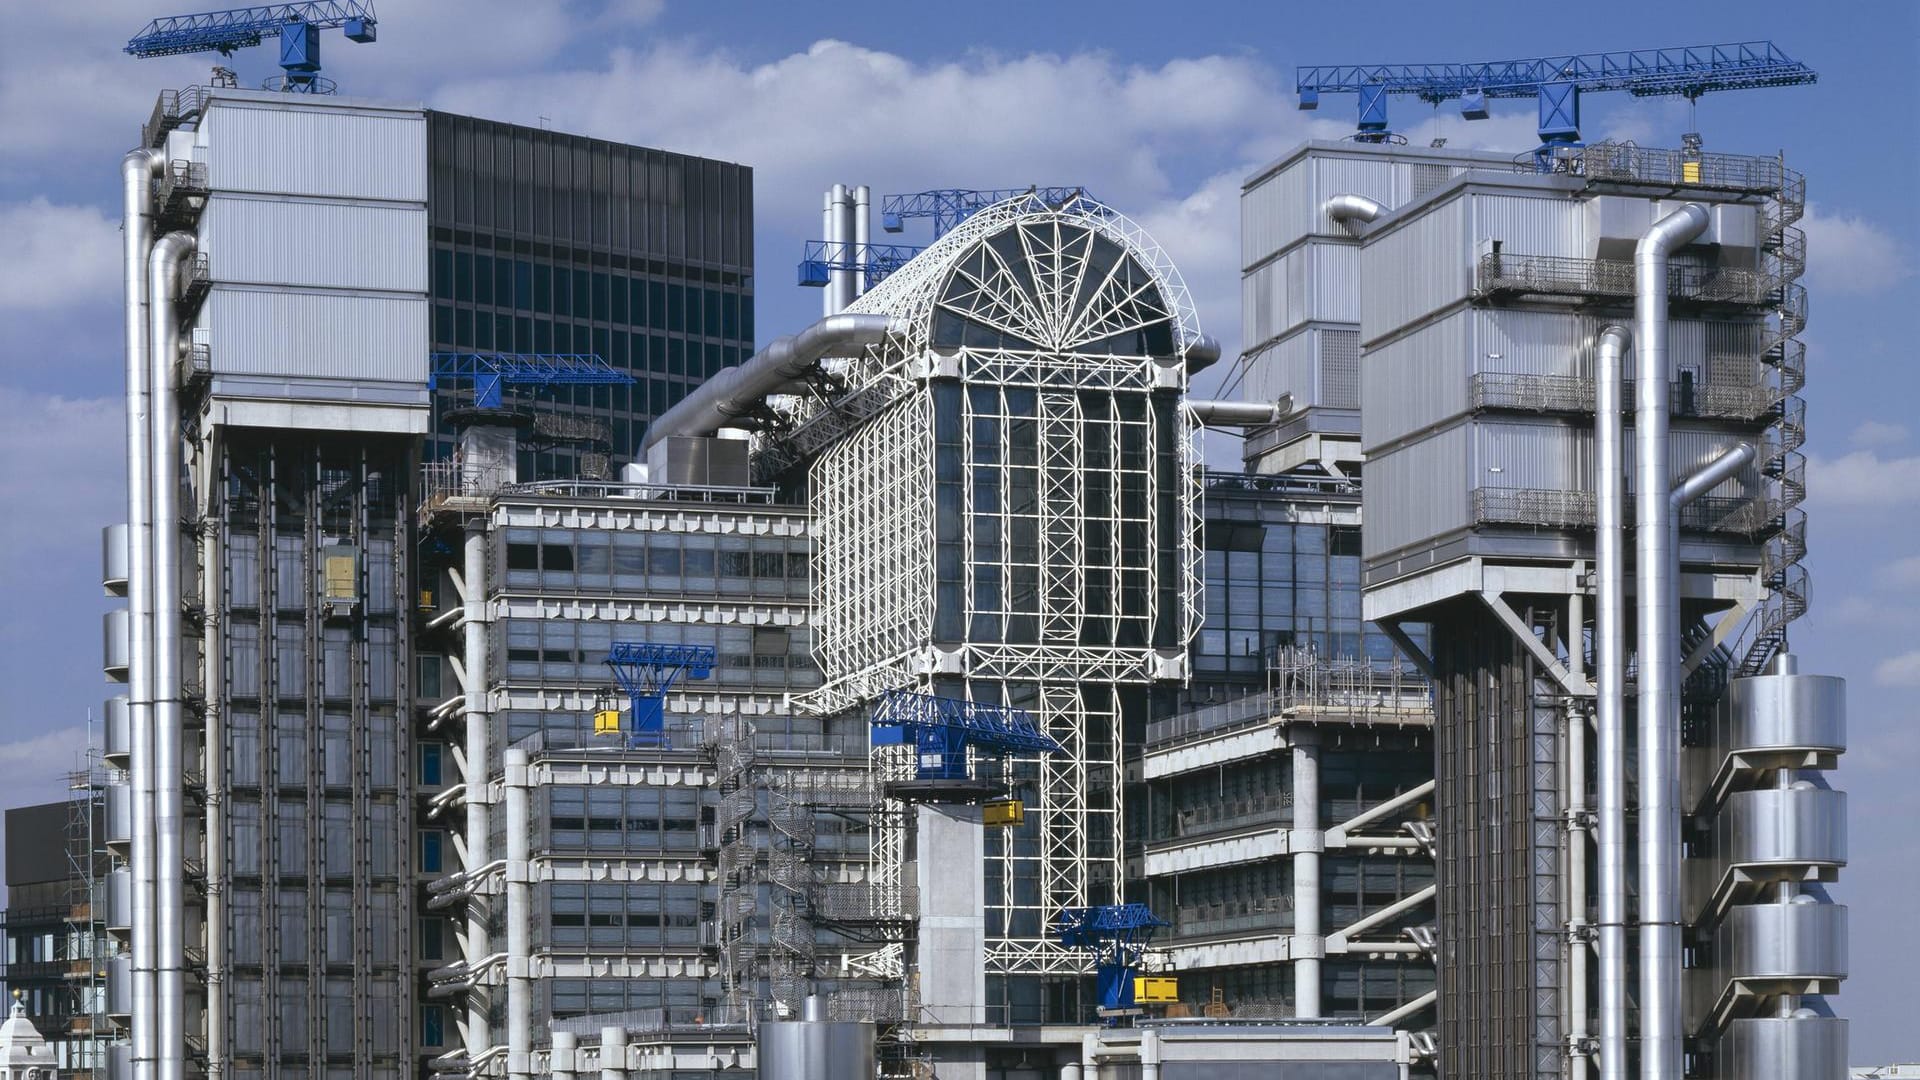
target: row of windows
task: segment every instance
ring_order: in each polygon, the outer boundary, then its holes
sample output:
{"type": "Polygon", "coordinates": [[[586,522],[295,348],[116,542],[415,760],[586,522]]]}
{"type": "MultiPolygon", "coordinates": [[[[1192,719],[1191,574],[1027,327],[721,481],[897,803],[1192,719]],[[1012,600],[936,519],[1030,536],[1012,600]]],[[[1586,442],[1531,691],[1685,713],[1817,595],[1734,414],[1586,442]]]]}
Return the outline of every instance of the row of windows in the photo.
{"type": "MultiPolygon", "coordinates": [[[[666,337],[517,315],[497,314],[440,304],[433,307],[433,340],[436,350],[473,349],[481,351],[595,354],[618,369],[699,381],[710,376],[724,366],[737,365],[750,351],[750,342],[692,341],[678,336],[666,337]]],[[[590,387],[557,387],[552,390],[587,391],[590,387]]],[[[592,399],[578,396],[571,403],[584,406],[592,399]]]]}
{"type": "Polygon", "coordinates": [[[737,292],[550,265],[540,262],[437,248],[434,253],[433,282],[435,299],[633,327],[748,341],[753,340],[753,307],[751,299],[737,292]]]}
{"type": "Polygon", "coordinates": [[[604,267],[662,278],[672,278],[715,285],[751,288],[754,275],[720,267],[691,265],[681,261],[646,257],[641,252],[595,250],[589,247],[573,247],[544,240],[534,240],[437,226],[431,230],[431,239],[439,245],[451,245],[455,248],[528,256],[548,265],[565,263],[591,267],[604,267]]]}

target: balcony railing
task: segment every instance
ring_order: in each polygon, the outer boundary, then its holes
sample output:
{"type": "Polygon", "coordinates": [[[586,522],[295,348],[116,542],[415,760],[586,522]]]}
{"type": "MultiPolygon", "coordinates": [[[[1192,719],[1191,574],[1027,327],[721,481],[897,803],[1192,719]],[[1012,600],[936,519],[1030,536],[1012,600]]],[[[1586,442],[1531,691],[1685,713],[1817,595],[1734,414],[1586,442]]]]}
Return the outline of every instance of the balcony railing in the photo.
{"type": "MultiPolygon", "coordinates": [[[[1484,372],[1473,375],[1469,383],[1472,408],[1545,413],[1593,414],[1595,397],[1595,380],[1586,376],[1484,372]]],[[[1769,414],[1780,394],[1766,385],[1691,385],[1678,381],[1672,386],[1669,406],[1673,416],[1754,420],[1769,414]]],[[[1625,381],[1622,388],[1623,411],[1632,411],[1634,399],[1633,381],[1625,381]]],[[[1757,360],[1754,365],[1756,373],[1761,369],[1757,360]]]]}
{"type": "MultiPolygon", "coordinates": [[[[1472,492],[1473,517],[1476,524],[1506,524],[1558,529],[1592,529],[1596,523],[1595,498],[1593,492],[1543,489],[1478,488],[1472,492]]],[[[1751,537],[1765,531],[1778,514],[1775,501],[1767,498],[1702,497],[1686,505],[1679,513],[1679,525],[1684,530],[1751,537]]],[[[1634,517],[1631,499],[1623,507],[1623,524],[1631,525],[1634,517]]]]}
{"type": "MultiPolygon", "coordinates": [[[[1634,265],[1627,261],[1491,252],[1481,256],[1476,272],[1476,292],[1483,297],[1500,294],[1630,297],[1636,294],[1634,265]]],[[[1743,305],[1769,304],[1781,286],[1773,277],[1751,270],[1682,264],[1668,267],[1668,294],[1673,298],[1692,302],[1743,305]]]]}
{"type": "Polygon", "coordinates": [[[1784,166],[1780,158],[1641,147],[1625,141],[1596,143],[1569,152],[1561,158],[1567,169],[1593,181],[1650,185],[1778,196],[1783,202],[1805,203],[1805,176],[1784,166]]]}

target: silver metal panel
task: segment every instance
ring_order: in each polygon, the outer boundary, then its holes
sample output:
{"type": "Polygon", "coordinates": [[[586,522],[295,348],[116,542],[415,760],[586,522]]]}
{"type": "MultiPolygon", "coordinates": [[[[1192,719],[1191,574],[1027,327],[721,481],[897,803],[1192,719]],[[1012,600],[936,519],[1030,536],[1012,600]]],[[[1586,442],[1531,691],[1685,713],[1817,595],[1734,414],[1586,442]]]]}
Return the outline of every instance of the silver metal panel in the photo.
{"type": "Polygon", "coordinates": [[[130,613],[126,608],[110,610],[103,617],[103,669],[109,680],[122,682],[126,680],[131,648],[130,630],[131,626],[130,613]]]}
{"type": "Polygon", "coordinates": [[[1243,340],[1255,348],[1310,321],[1358,324],[1359,248],[1349,243],[1310,241],[1243,277],[1243,340]]]}
{"type": "Polygon", "coordinates": [[[272,375],[424,384],[428,373],[428,306],[424,298],[316,292],[260,291],[231,286],[216,286],[208,297],[202,323],[210,329],[213,371],[217,374],[272,375]]]}
{"type": "Polygon", "coordinates": [[[104,752],[106,762],[110,765],[124,768],[131,748],[131,724],[130,701],[127,695],[117,695],[106,699],[103,710],[104,752]]]}
{"type": "Polygon", "coordinates": [[[132,812],[134,789],[128,784],[109,784],[104,788],[103,805],[103,827],[105,842],[109,845],[122,845],[130,843],[132,838],[132,812]]]}
{"type": "Polygon", "coordinates": [[[109,1044],[106,1048],[107,1056],[107,1075],[110,1080],[133,1080],[132,1049],[130,1042],[122,1041],[109,1044]]]}
{"type": "Polygon", "coordinates": [[[1475,312],[1469,309],[1428,324],[1413,333],[1366,352],[1360,361],[1360,396],[1363,446],[1367,452],[1468,412],[1472,358],[1471,333],[1475,312]]]}
{"type": "Polygon", "coordinates": [[[1788,1017],[1764,1017],[1734,1020],[1719,1040],[1714,1060],[1715,1073],[1721,1077],[1742,1080],[1824,1080],[1848,1076],[1848,1022],[1844,1019],[1816,1015],[1807,1009],[1788,1017]]]}
{"type": "Polygon", "coordinates": [[[1586,214],[1582,205],[1553,193],[1542,192],[1536,195],[1480,193],[1471,196],[1473,250],[1476,255],[1492,250],[1492,242],[1500,241],[1503,252],[1515,254],[1578,257],[1585,255],[1586,214]]]}
{"type": "Polygon", "coordinates": [[[1467,526],[1470,520],[1469,479],[1470,431],[1458,425],[1367,460],[1367,482],[1363,487],[1363,555],[1370,558],[1467,526]]]}
{"type": "Polygon", "coordinates": [[[817,1021],[764,1022],[759,1029],[756,1058],[760,1080],[866,1080],[876,1074],[873,1024],[817,1021]]]}
{"type": "Polygon", "coordinates": [[[1474,423],[1473,457],[1468,478],[1468,487],[1565,491],[1591,490],[1592,471],[1592,432],[1577,430],[1565,422],[1484,417],[1474,423]]]}
{"type": "Polygon", "coordinates": [[[107,961],[106,1002],[108,1016],[126,1018],[132,1015],[132,956],[124,953],[107,961]]]}
{"type": "Polygon", "coordinates": [[[104,879],[105,925],[110,932],[124,932],[130,929],[133,911],[132,889],[133,883],[130,869],[123,866],[108,873],[104,879]]]}
{"type": "Polygon", "coordinates": [[[108,596],[125,596],[129,570],[129,536],[127,523],[119,523],[102,527],[102,584],[108,596]]]}
{"type": "Polygon", "coordinates": [[[1848,973],[1846,908],[1841,905],[1812,902],[1743,905],[1730,910],[1717,935],[1726,977],[1733,980],[1767,980],[1844,979],[1848,973]]]}
{"type": "Polygon", "coordinates": [[[1847,862],[1846,796],[1841,792],[1810,785],[1786,789],[1758,789],[1733,793],[1713,820],[1711,856],[1688,860],[1686,911],[1693,913],[1709,912],[1742,891],[1750,896],[1768,883],[1824,876],[1847,862]]]}
{"type": "Polygon", "coordinates": [[[307,97],[284,96],[284,100],[269,101],[216,97],[199,127],[198,140],[206,149],[211,185],[219,190],[425,203],[427,196],[426,122],[423,112],[307,97]]]}
{"type": "Polygon", "coordinates": [[[1360,273],[1366,284],[1361,300],[1362,343],[1370,342],[1407,327],[1419,319],[1471,295],[1474,267],[1474,250],[1470,240],[1466,199],[1453,197],[1417,214],[1405,223],[1391,227],[1377,238],[1369,237],[1362,249],[1360,273]]]}
{"type": "Polygon", "coordinates": [[[209,200],[200,223],[201,250],[208,252],[213,275],[219,282],[410,292],[424,295],[428,289],[429,229],[425,207],[217,195],[209,200]]]}
{"type": "Polygon", "coordinates": [[[1241,200],[1241,247],[1243,267],[1256,264],[1302,236],[1314,231],[1319,218],[1309,198],[1311,163],[1303,158],[1244,191],[1241,200]]]}
{"type": "Polygon", "coordinates": [[[1732,680],[1727,697],[1713,719],[1714,728],[1702,746],[1689,751],[1688,800],[1696,805],[1739,773],[1787,767],[1831,767],[1846,747],[1846,707],[1844,678],[1798,674],[1771,674],[1732,680]]]}

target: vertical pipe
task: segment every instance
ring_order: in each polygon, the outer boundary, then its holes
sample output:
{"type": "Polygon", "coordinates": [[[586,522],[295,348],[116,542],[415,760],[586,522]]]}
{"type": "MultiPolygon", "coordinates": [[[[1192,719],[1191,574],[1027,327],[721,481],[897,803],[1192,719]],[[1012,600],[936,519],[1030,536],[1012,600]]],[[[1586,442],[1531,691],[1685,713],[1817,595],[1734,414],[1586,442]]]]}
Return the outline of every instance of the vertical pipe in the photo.
{"type": "Polygon", "coordinates": [[[1321,958],[1324,953],[1324,932],[1321,916],[1320,853],[1324,848],[1324,833],[1319,817],[1319,738],[1316,730],[1295,725],[1288,733],[1292,744],[1293,783],[1292,820],[1289,836],[1293,859],[1293,889],[1295,916],[1293,955],[1294,1016],[1305,1018],[1320,1017],[1323,1011],[1321,988],[1321,958]]]}
{"type": "Polygon", "coordinates": [[[184,844],[181,673],[181,423],[174,391],[173,368],[180,351],[180,327],[173,306],[183,259],[194,251],[197,242],[191,233],[171,232],[154,244],[149,260],[150,376],[151,545],[153,612],[153,792],[156,1049],[156,1080],[184,1080],[185,1060],[184,844]]]}
{"type": "Polygon", "coordinates": [[[206,849],[207,895],[204,933],[208,972],[206,993],[207,1073],[210,1080],[218,1080],[226,1074],[227,1036],[225,1020],[228,955],[227,924],[227,855],[225,834],[227,811],[226,715],[222,693],[225,663],[223,638],[226,609],[224,603],[222,554],[225,529],[216,492],[221,491],[221,428],[210,426],[203,443],[207,519],[216,521],[215,532],[201,536],[201,586],[207,597],[203,644],[206,715],[204,741],[206,788],[206,849]]]}
{"type": "Polygon", "coordinates": [[[128,495],[129,699],[131,799],[132,954],[131,967],[133,1024],[131,1056],[136,1080],[150,1080],[154,1062],[153,958],[154,954],[152,792],[152,633],[150,403],[149,249],[152,241],[152,184],[164,165],[164,156],[155,149],[130,151],[122,160],[126,362],[128,495]]]}
{"type": "MultiPolygon", "coordinates": [[[[1567,709],[1568,833],[1568,996],[1569,1080],[1586,1080],[1590,1061],[1586,1048],[1589,1038],[1588,972],[1589,968],[1587,854],[1587,818],[1589,811],[1586,791],[1588,718],[1586,702],[1570,703],[1567,709]]],[[[1574,654],[1580,651],[1579,621],[1575,621],[1574,654]]]]}
{"type": "MultiPolygon", "coordinates": [[[[823,200],[821,235],[827,246],[827,261],[832,262],[835,254],[832,247],[838,239],[835,216],[837,202],[835,193],[839,186],[824,192],[823,200]]],[[[834,272],[829,269],[826,283],[822,288],[822,318],[837,314],[839,310],[837,303],[836,288],[834,272]]]]}
{"type": "Polygon", "coordinates": [[[600,1080],[627,1080],[627,1036],[624,1027],[610,1024],[601,1028],[599,1056],[600,1080]]]}
{"type": "Polygon", "coordinates": [[[578,1038],[573,1032],[555,1030],[551,1033],[549,1071],[553,1080],[576,1080],[578,1038]]]}
{"type": "Polygon", "coordinates": [[[1141,1068],[1139,1080],[1161,1080],[1161,1049],[1159,1032],[1150,1029],[1141,1031],[1139,1047],[1141,1068]]]}
{"type": "Polygon", "coordinates": [[[851,218],[851,194],[845,184],[834,184],[830,196],[828,240],[839,246],[836,253],[836,267],[829,272],[829,288],[833,295],[833,310],[830,314],[844,310],[853,299],[853,271],[846,268],[851,254],[847,247],[852,235],[851,218]]]}
{"type": "Polygon", "coordinates": [[[1679,608],[1670,498],[1668,315],[1668,256],[1703,233],[1710,219],[1703,207],[1690,203],[1657,221],[1635,247],[1636,380],[1635,461],[1636,547],[1639,769],[1640,947],[1639,994],[1642,1080],[1681,1080],[1685,1058],[1681,1029],[1679,733],[1677,661],[1679,608]]]}
{"type": "Polygon", "coordinates": [[[532,1077],[531,1064],[533,1017],[533,989],[529,966],[531,909],[529,863],[531,826],[528,755],[525,750],[509,749],[502,752],[506,819],[506,889],[508,953],[507,1019],[508,1075],[518,1080],[532,1077]]]}
{"type": "Polygon", "coordinates": [[[851,242],[854,247],[856,268],[852,275],[853,296],[857,298],[867,290],[869,254],[871,239],[871,188],[867,185],[858,185],[852,191],[852,231],[851,242]]]}
{"type": "MultiPolygon", "coordinates": [[[[487,533],[483,522],[468,526],[464,547],[465,610],[463,614],[464,664],[467,679],[464,696],[465,741],[464,798],[466,813],[464,870],[471,872],[488,864],[488,821],[486,801],[490,728],[487,658],[488,588],[487,533]]],[[[475,895],[468,900],[463,959],[472,966],[489,953],[486,901],[475,895]]],[[[486,1004],[482,992],[468,994],[466,1035],[468,1060],[476,1060],[492,1046],[486,1004]]]]}
{"type": "Polygon", "coordinates": [[[1601,1080],[1626,1080],[1626,872],[1628,852],[1626,816],[1624,500],[1622,396],[1622,371],[1631,336],[1625,328],[1613,324],[1602,331],[1595,360],[1596,582],[1596,718],[1597,870],[1598,1037],[1601,1080]]]}

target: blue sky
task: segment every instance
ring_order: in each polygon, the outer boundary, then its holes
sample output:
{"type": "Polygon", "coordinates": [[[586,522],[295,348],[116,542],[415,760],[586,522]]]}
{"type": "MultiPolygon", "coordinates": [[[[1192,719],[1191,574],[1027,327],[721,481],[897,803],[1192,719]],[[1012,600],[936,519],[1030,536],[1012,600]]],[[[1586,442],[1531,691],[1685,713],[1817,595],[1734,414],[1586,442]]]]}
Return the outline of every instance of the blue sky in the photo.
{"type": "MultiPolygon", "coordinates": [[[[1835,893],[1853,908],[1854,974],[1838,1004],[1854,1020],[1854,1061],[1920,1060],[1910,990],[1920,954],[1910,919],[1920,893],[1920,737],[1912,720],[1920,679],[1920,375],[1913,361],[1920,123],[1912,77],[1920,58],[1920,6],[1901,0],[1855,3],[1245,3],[877,3],[465,0],[382,0],[379,44],[324,43],[328,70],[347,91],[742,161],[756,168],[759,324],[764,336],[796,329],[818,310],[818,295],[790,284],[800,242],[817,229],[819,191],[838,180],[884,191],[1081,183],[1145,224],[1183,269],[1206,327],[1233,348],[1238,340],[1237,186],[1247,172],[1307,136],[1345,134],[1351,103],[1332,99],[1316,115],[1296,112],[1287,89],[1297,63],[1458,61],[1740,40],[1765,34],[1822,73],[1818,86],[1708,96],[1691,122],[1684,102],[1596,94],[1584,102],[1586,133],[1670,146],[1696,122],[1711,150],[1785,154],[1810,180],[1809,404],[1814,610],[1793,635],[1807,669],[1849,678],[1853,745],[1835,782],[1852,793],[1853,864],[1835,893]]],[[[195,9],[190,0],[14,4],[0,42],[0,232],[11,248],[0,269],[0,587],[0,755],[17,805],[53,797],[101,697],[97,527],[122,516],[117,167],[159,89],[205,81],[206,58],[132,61],[118,47],[150,17],[195,9]]],[[[1416,135],[1519,152],[1533,143],[1531,105],[1509,102],[1479,125],[1396,98],[1395,119],[1416,135]]],[[[265,48],[236,60],[247,83],[275,71],[265,48]]]]}

